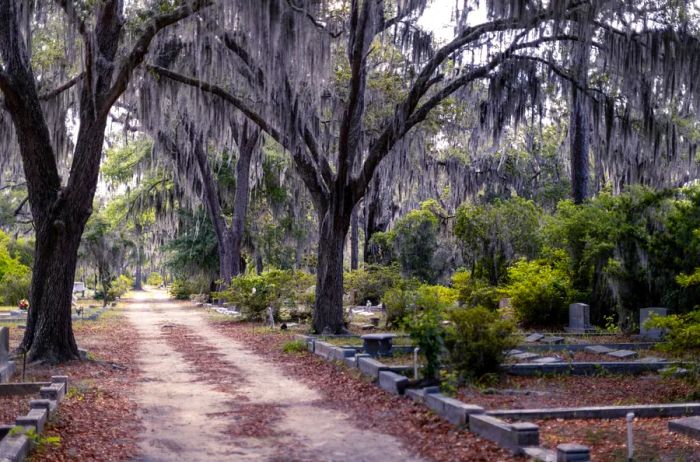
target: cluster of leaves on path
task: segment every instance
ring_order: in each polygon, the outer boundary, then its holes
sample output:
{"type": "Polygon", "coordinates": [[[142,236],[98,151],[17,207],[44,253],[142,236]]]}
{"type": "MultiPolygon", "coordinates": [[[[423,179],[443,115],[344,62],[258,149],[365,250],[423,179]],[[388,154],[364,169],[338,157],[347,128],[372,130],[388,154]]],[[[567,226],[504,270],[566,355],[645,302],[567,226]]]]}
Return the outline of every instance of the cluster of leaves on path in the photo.
{"type": "Polygon", "coordinates": [[[517,460],[493,443],[483,440],[442,420],[426,408],[404,399],[392,396],[382,392],[355,372],[326,362],[315,356],[306,354],[285,354],[282,347],[291,339],[291,334],[283,334],[255,329],[251,325],[229,322],[214,324],[222,333],[245,344],[255,352],[278,365],[293,378],[298,379],[322,393],[325,399],[322,405],[343,411],[357,420],[357,426],[392,435],[402,440],[405,446],[431,460],[470,461],[517,460]]]}

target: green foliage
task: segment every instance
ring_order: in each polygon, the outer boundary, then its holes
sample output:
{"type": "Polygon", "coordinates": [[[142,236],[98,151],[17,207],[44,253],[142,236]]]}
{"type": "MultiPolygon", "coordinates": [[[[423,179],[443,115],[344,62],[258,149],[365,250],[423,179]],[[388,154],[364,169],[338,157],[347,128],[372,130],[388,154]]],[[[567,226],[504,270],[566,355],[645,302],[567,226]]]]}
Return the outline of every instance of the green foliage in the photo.
{"type": "Polygon", "coordinates": [[[540,259],[531,261],[521,260],[508,269],[508,283],[501,288],[502,295],[511,299],[511,303],[515,311],[518,321],[527,326],[560,326],[567,320],[567,307],[573,300],[575,296],[570,276],[567,271],[567,260],[564,254],[557,252],[552,259],[540,259]]]}
{"type": "Polygon", "coordinates": [[[431,207],[432,203],[425,202],[420,209],[414,210],[405,215],[397,221],[393,230],[395,237],[393,239],[403,274],[407,277],[415,277],[425,282],[435,282],[436,274],[432,264],[433,256],[437,247],[437,238],[439,227],[438,219],[431,207]]]}
{"type": "Polygon", "coordinates": [[[112,282],[108,291],[108,300],[114,300],[122,296],[126,293],[133,288],[134,280],[125,275],[121,275],[112,282]]]}
{"type": "Polygon", "coordinates": [[[20,299],[29,298],[29,291],[31,279],[31,269],[20,261],[20,259],[11,253],[12,245],[12,241],[4,232],[0,230],[0,303],[7,305],[17,305],[20,299]]]}
{"type": "Polygon", "coordinates": [[[181,210],[180,215],[181,224],[180,232],[176,238],[165,245],[164,249],[167,253],[166,265],[178,279],[184,280],[196,277],[208,278],[212,282],[219,270],[219,262],[217,248],[217,239],[210,221],[204,210],[200,208],[193,216],[181,210]]]}
{"type": "Polygon", "coordinates": [[[285,343],[282,348],[283,352],[288,354],[297,353],[301,353],[307,351],[307,347],[306,343],[300,340],[294,340],[285,343]]]}
{"type": "Polygon", "coordinates": [[[262,320],[267,317],[267,307],[272,307],[275,317],[279,318],[282,308],[293,312],[297,311],[299,305],[307,301],[306,292],[315,283],[315,278],[311,275],[302,271],[272,269],[264,272],[260,275],[254,274],[241,275],[233,278],[229,287],[225,290],[215,294],[216,297],[231,302],[240,309],[245,318],[252,320],[262,320]]]}
{"type": "Polygon", "coordinates": [[[483,306],[492,309],[498,308],[498,292],[496,288],[490,285],[485,280],[473,277],[471,272],[462,269],[455,272],[452,277],[452,286],[457,292],[457,300],[460,305],[472,307],[483,306]]]}
{"type": "Polygon", "coordinates": [[[163,282],[163,279],[159,272],[151,272],[148,276],[146,280],[146,284],[153,286],[158,287],[162,286],[163,282]]]}
{"type": "Polygon", "coordinates": [[[440,365],[440,357],[443,347],[443,339],[444,329],[442,323],[443,319],[441,310],[433,308],[423,309],[408,315],[405,320],[405,327],[411,338],[416,344],[426,359],[426,363],[422,371],[424,378],[431,380],[436,378],[440,365]]]}
{"type": "Polygon", "coordinates": [[[396,259],[394,248],[396,236],[395,232],[391,231],[385,232],[375,232],[371,237],[369,241],[368,257],[368,261],[374,264],[385,265],[389,265],[395,261],[396,259]]]}
{"type": "Polygon", "coordinates": [[[465,204],[459,207],[456,213],[455,234],[460,241],[465,262],[472,267],[474,276],[487,279],[494,286],[505,278],[507,267],[520,258],[534,258],[540,250],[540,223],[543,211],[532,201],[517,197],[506,200],[496,200],[493,204],[479,205],[465,204]]]}
{"type": "Polygon", "coordinates": [[[105,160],[101,168],[101,172],[106,179],[114,184],[122,184],[126,183],[133,178],[136,172],[136,168],[145,158],[151,154],[152,148],[152,142],[144,137],[126,144],[121,144],[116,147],[107,150],[105,154],[105,160]]]}
{"type": "Polygon", "coordinates": [[[344,288],[346,293],[354,293],[354,298],[355,304],[364,304],[369,299],[373,304],[377,304],[383,297],[386,291],[398,284],[401,279],[401,275],[397,266],[368,265],[363,268],[348,272],[344,274],[344,288]]]}
{"type": "Polygon", "coordinates": [[[395,326],[404,319],[408,312],[416,307],[416,284],[409,281],[403,281],[402,283],[386,291],[382,299],[386,309],[386,324],[390,327],[395,326]]]}
{"type": "Polygon", "coordinates": [[[648,328],[659,328],[668,330],[665,337],[666,343],[660,344],[660,348],[679,354],[690,354],[696,357],[700,350],[700,307],[683,315],[670,315],[665,317],[661,317],[652,315],[644,325],[648,328]]]}
{"type": "Polygon", "coordinates": [[[448,361],[452,368],[459,373],[460,378],[474,379],[490,373],[497,373],[504,358],[504,351],[514,347],[517,343],[513,335],[514,326],[510,322],[500,319],[497,313],[481,307],[474,308],[459,308],[448,310],[446,318],[449,322],[445,331],[445,344],[448,361]]]}

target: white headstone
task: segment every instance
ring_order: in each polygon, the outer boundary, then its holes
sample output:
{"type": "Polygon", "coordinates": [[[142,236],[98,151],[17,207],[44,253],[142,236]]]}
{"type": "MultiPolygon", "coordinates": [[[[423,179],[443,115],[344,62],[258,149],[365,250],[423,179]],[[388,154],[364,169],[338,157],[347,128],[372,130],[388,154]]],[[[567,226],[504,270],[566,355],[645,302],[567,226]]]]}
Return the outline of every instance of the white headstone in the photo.
{"type": "Polygon", "coordinates": [[[665,333],[664,329],[654,328],[650,328],[648,329],[644,327],[645,322],[650,318],[652,314],[657,316],[664,317],[667,315],[668,311],[666,308],[654,307],[640,309],[640,316],[639,320],[640,326],[640,335],[650,338],[655,339],[660,339],[665,333]]]}
{"type": "Polygon", "coordinates": [[[582,303],[574,303],[569,305],[569,323],[567,331],[572,332],[584,332],[594,330],[593,326],[590,323],[590,309],[589,305],[582,303]]]}

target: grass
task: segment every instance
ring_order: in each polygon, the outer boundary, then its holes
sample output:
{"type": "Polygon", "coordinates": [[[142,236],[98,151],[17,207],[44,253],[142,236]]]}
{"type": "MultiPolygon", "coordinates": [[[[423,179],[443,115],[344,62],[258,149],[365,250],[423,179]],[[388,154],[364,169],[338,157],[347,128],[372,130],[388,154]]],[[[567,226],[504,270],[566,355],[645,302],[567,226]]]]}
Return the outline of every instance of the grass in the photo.
{"type": "Polygon", "coordinates": [[[19,308],[12,306],[0,306],[0,312],[7,312],[15,310],[19,308]]]}

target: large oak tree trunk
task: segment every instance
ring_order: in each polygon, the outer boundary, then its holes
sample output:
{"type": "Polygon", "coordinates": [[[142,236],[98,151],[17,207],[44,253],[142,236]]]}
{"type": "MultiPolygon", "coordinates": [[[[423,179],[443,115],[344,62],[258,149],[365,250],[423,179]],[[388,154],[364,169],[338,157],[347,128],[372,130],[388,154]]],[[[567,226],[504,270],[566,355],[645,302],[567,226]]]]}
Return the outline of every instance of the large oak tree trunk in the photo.
{"type": "Polygon", "coordinates": [[[313,317],[313,330],[318,333],[329,332],[335,334],[340,333],[344,330],[343,309],[343,257],[345,242],[349,227],[351,214],[336,207],[331,207],[323,214],[319,214],[320,225],[318,251],[316,295],[315,306],[313,317]]]}
{"type": "Polygon", "coordinates": [[[359,261],[359,234],[358,213],[357,206],[353,211],[351,219],[351,231],[350,235],[351,247],[351,270],[355,270],[358,269],[359,261]]]}
{"type": "Polygon", "coordinates": [[[241,254],[241,250],[246,218],[249,204],[250,172],[250,168],[252,157],[258,143],[260,130],[256,128],[248,129],[248,124],[245,122],[239,141],[239,158],[236,164],[236,184],[233,215],[231,230],[232,272],[234,276],[238,275],[245,271],[245,264],[241,254]]]}

